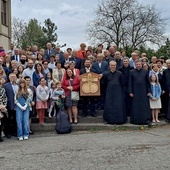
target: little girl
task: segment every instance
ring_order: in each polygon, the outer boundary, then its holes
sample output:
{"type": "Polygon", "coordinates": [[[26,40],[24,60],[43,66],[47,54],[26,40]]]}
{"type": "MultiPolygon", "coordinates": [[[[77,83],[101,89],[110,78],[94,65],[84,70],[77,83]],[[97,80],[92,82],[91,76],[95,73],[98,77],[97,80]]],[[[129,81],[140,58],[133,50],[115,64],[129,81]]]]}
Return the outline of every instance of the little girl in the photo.
{"type": "Polygon", "coordinates": [[[46,82],[45,78],[41,77],[43,78],[40,78],[40,85],[38,85],[38,87],[36,89],[36,109],[38,114],[39,120],[39,124],[43,125],[44,123],[45,108],[46,110],[47,108],[47,101],[49,97],[49,90],[47,86],[46,87],[46,82]]]}
{"type": "Polygon", "coordinates": [[[52,100],[49,112],[49,116],[51,119],[51,113],[54,107],[54,116],[56,116],[56,111],[57,113],[59,108],[57,106],[55,109],[56,103],[57,102],[59,102],[61,105],[63,101],[61,101],[65,98],[64,89],[61,88],[62,86],[61,82],[57,82],[56,85],[56,87],[53,92],[51,98],[52,100]]]}
{"type": "Polygon", "coordinates": [[[47,82],[47,85],[49,89],[51,88],[51,84],[53,81],[52,77],[51,72],[48,72],[46,76],[47,76],[47,80],[46,78],[47,82]]]}
{"type": "Polygon", "coordinates": [[[51,115],[52,111],[50,106],[54,105],[54,102],[52,100],[53,93],[56,88],[56,82],[52,82],[51,85],[51,87],[49,91],[49,96],[48,105],[49,111],[48,109],[49,114],[49,118],[53,117],[51,115]]]}
{"type": "Polygon", "coordinates": [[[161,99],[160,101],[161,91],[162,91],[156,75],[157,74],[151,74],[150,77],[151,88],[150,101],[150,107],[152,115],[152,120],[153,124],[155,122],[160,122],[158,118],[158,114],[159,110],[162,106],[161,105],[161,99]]]}

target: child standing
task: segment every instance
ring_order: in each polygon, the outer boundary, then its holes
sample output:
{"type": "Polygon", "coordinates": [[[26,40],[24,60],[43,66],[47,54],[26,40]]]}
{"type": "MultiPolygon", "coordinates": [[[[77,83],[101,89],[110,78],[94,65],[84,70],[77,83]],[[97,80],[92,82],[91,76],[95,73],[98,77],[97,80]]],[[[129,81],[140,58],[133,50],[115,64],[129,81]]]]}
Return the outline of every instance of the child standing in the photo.
{"type": "Polygon", "coordinates": [[[161,99],[160,101],[161,91],[162,91],[159,83],[156,74],[151,74],[150,77],[151,88],[150,101],[150,107],[152,115],[152,120],[153,124],[155,122],[160,122],[158,118],[159,108],[160,110],[162,106],[161,105],[161,99]]]}
{"type": "Polygon", "coordinates": [[[44,123],[45,108],[46,110],[47,108],[47,101],[49,97],[49,90],[47,86],[46,87],[46,82],[45,78],[41,77],[43,78],[40,78],[40,86],[39,84],[36,90],[36,109],[38,114],[39,120],[39,124],[43,125],[44,123]]]}
{"type": "Polygon", "coordinates": [[[58,107],[56,103],[61,104],[62,104],[63,101],[61,101],[65,98],[64,89],[62,89],[62,85],[61,82],[57,82],[56,85],[56,87],[53,92],[51,98],[52,100],[49,112],[49,116],[51,119],[51,113],[54,107],[54,116],[56,116],[56,112],[57,113],[59,108],[58,107]]]}
{"type": "Polygon", "coordinates": [[[47,76],[46,81],[47,79],[47,85],[50,90],[51,86],[51,85],[53,81],[51,72],[48,72],[46,76],[47,76]]]}

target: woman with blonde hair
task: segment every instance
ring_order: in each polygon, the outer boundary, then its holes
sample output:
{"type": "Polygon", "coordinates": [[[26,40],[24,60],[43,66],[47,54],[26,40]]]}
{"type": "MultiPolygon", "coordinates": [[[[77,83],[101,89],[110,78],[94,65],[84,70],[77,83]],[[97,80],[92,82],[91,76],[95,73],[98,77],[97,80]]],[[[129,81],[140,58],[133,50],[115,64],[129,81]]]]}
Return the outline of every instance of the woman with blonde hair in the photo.
{"type": "Polygon", "coordinates": [[[0,67],[0,78],[4,78],[7,79],[6,73],[5,72],[3,68],[4,67],[0,67]]]}

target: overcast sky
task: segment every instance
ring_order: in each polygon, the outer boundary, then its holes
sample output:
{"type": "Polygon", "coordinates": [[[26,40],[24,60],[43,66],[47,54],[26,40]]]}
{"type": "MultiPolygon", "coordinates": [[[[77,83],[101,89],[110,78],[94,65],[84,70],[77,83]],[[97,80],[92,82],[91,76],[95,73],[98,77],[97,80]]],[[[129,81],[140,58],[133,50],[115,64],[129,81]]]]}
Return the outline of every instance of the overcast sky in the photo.
{"type": "MultiPolygon", "coordinates": [[[[67,47],[75,48],[79,48],[79,44],[83,42],[88,43],[86,44],[90,45],[85,36],[85,30],[87,22],[94,17],[93,12],[95,8],[96,8],[99,1],[100,0],[20,0],[12,0],[12,16],[14,16],[21,19],[26,21],[26,23],[29,19],[36,18],[42,24],[45,19],[50,18],[58,27],[57,31],[58,37],[58,41],[61,45],[65,43],[67,44],[67,47]]],[[[170,0],[138,0],[145,5],[148,4],[155,4],[157,8],[161,11],[163,17],[165,18],[169,18],[170,12],[169,14],[170,8],[170,0]]],[[[170,25],[169,23],[166,27],[166,33],[170,33],[170,25]]]]}

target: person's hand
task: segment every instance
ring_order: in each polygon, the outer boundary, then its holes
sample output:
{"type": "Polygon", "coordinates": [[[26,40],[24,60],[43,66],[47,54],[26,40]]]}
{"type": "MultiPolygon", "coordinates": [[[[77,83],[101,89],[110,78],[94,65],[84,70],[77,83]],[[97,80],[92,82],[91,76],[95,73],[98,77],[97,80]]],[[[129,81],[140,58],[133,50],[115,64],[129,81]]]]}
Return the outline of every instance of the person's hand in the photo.
{"type": "Polygon", "coordinates": [[[32,101],[31,104],[33,106],[35,106],[35,102],[32,101]]]}
{"type": "Polygon", "coordinates": [[[157,99],[156,98],[152,98],[152,101],[156,101],[157,99]]]}
{"type": "Polygon", "coordinates": [[[130,93],[130,97],[134,97],[134,94],[132,93],[130,93]]]}
{"type": "Polygon", "coordinates": [[[56,99],[57,100],[60,98],[57,96],[56,99]]]}
{"type": "Polygon", "coordinates": [[[73,87],[71,86],[69,86],[66,88],[72,91],[73,89],[73,87]]]}
{"type": "Polygon", "coordinates": [[[147,93],[147,96],[150,96],[151,94],[152,93],[147,93]]]}
{"type": "Polygon", "coordinates": [[[44,99],[43,102],[46,102],[47,100],[48,99],[44,99]]]}
{"type": "Polygon", "coordinates": [[[64,94],[63,96],[62,94],[62,98],[65,98],[64,94]]]}
{"type": "Polygon", "coordinates": [[[99,74],[99,79],[100,79],[104,76],[102,74],[99,74]]]}
{"type": "Polygon", "coordinates": [[[165,91],[163,89],[162,94],[165,94],[165,91]]]}
{"type": "Polygon", "coordinates": [[[25,104],[23,108],[23,110],[26,110],[27,109],[27,105],[25,104]]]}

